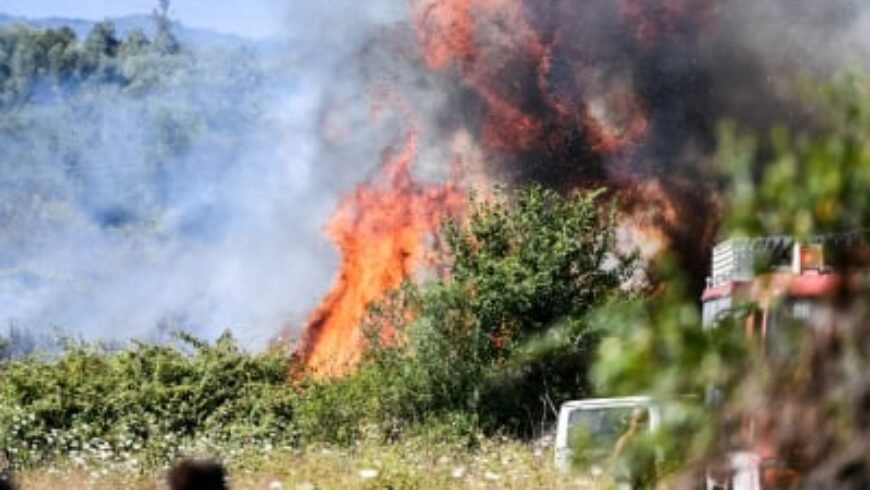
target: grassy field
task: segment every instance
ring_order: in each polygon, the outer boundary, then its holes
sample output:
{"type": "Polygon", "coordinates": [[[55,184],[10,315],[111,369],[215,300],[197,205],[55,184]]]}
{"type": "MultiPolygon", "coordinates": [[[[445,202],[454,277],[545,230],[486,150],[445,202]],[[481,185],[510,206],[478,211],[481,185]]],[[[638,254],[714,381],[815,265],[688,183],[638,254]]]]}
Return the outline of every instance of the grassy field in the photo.
{"type": "MultiPolygon", "coordinates": [[[[473,451],[462,447],[438,446],[410,442],[388,445],[370,445],[353,449],[320,447],[311,447],[305,450],[279,451],[229,462],[232,488],[238,490],[253,489],[276,490],[380,488],[403,489],[487,488],[512,489],[545,488],[549,489],[578,488],[578,484],[553,469],[551,448],[530,445],[504,440],[489,440],[473,451]]],[[[115,489],[147,490],[162,488],[162,473],[141,475],[110,467],[71,468],[42,470],[20,475],[20,482],[25,490],[115,489]]]]}

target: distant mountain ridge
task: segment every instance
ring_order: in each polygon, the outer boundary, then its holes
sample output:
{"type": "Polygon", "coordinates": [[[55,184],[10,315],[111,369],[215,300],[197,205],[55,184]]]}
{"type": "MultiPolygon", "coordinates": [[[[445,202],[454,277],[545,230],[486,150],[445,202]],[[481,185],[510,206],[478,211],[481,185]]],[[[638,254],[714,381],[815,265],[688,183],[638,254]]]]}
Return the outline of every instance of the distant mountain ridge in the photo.
{"type": "MultiPolygon", "coordinates": [[[[238,35],[223,33],[206,29],[188,27],[178,22],[172,22],[174,35],[184,44],[193,45],[200,47],[231,47],[244,46],[261,47],[266,44],[273,44],[274,41],[249,39],[238,35]]],[[[66,26],[72,29],[80,39],[85,37],[97,21],[73,18],[56,17],[40,18],[32,18],[13,16],[0,13],[0,27],[21,24],[42,28],[58,28],[66,26]]],[[[132,31],[136,29],[142,29],[149,37],[153,37],[155,30],[155,22],[151,15],[145,14],[139,14],[105,19],[113,22],[119,37],[124,38],[132,31]]]]}

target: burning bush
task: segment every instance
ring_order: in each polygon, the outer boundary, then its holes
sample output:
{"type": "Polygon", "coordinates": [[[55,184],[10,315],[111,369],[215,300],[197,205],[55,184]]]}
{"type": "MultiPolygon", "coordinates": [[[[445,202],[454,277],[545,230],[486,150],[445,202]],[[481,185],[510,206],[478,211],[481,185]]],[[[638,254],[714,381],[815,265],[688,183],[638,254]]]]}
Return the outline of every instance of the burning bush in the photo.
{"type": "MultiPolygon", "coordinates": [[[[357,327],[367,305],[421,266],[426,234],[433,232],[436,218],[456,214],[454,191],[472,182],[520,187],[536,183],[564,194],[603,187],[621,203],[620,220],[651,262],[665,249],[686,273],[689,288],[700,292],[724,205],[722,169],[715,162],[717,122],[730,117],[751,131],[768,131],[775,123],[801,130],[817,126],[817,115],[802,101],[790,82],[800,75],[820,79],[859,52],[865,38],[857,33],[866,8],[851,0],[820,2],[780,0],[751,1],[677,0],[411,0],[408,19],[383,28],[360,49],[360,72],[376,110],[373,119],[389,143],[406,131],[415,137],[397,153],[402,165],[388,164],[341,203],[327,231],[342,253],[341,268],[330,291],[306,322],[299,356],[310,368],[334,375],[347,371],[345,366],[331,370],[324,362],[354,365],[363,335],[357,327]],[[391,178],[389,168],[414,167],[414,176],[445,176],[456,161],[464,177],[457,182],[406,185],[391,178]]],[[[347,108],[340,102],[326,112],[330,120],[346,120],[347,108]]],[[[346,154],[356,158],[359,141],[350,137],[346,154]]]]}
{"type": "MultiPolygon", "coordinates": [[[[364,322],[372,343],[362,369],[345,380],[320,385],[328,400],[316,404],[326,415],[315,417],[330,427],[351,422],[347,416],[373,422],[386,437],[424,420],[461,421],[463,429],[503,430],[528,435],[539,432],[558,402],[588,393],[587,371],[595,339],[586,324],[585,314],[619,290],[632,262],[616,256],[613,209],[602,202],[601,192],[583,192],[564,198],[552,191],[535,186],[511,196],[498,193],[490,200],[472,202],[466,222],[448,221],[441,234],[447,250],[436,263],[446,276],[420,285],[407,284],[373,309],[364,322]],[[380,342],[384,329],[395,332],[395,339],[387,346],[380,342]],[[348,393],[358,393],[360,400],[347,399],[348,393]]],[[[348,431],[347,425],[335,430],[348,431]]]]}

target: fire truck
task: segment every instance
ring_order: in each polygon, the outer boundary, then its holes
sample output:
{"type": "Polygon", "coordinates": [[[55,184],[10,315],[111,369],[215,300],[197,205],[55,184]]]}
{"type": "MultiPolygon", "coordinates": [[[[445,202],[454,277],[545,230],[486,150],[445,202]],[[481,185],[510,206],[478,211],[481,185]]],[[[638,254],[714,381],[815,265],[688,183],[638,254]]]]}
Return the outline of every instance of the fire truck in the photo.
{"type": "MultiPolygon", "coordinates": [[[[702,296],[702,324],[705,329],[717,328],[722,318],[740,313],[741,320],[735,327],[744,329],[746,337],[754,341],[764,355],[772,360],[781,359],[797,354],[796,340],[802,339],[807,328],[823,328],[828,322],[818,320],[829,312],[827,299],[836,292],[845,278],[832,259],[850,250],[865,246],[866,241],[862,233],[814,236],[801,241],[787,236],[755,238],[734,238],[718,244],[713,250],[711,272],[702,296]]],[[[730,455],[718,477],[708,473],[708,489],[745,488],[749,490],[764,489],[793,488],[800,474],[776,455],[764,433],[755,426],[755,419],[739,420],[733,436],[738,446],[730,455]]]]}
{"type": "Polygon", "coordinates": [[[702,322],[705,329],[713,328],[724,315],[732,315],[735,310],[751,305],[753,311],[748,311],[745,326],[747,338],[758,338],[766,350],[776,352],[779,335],[779,327],[790,319],[809,320],[818,311],[817,304],[837,287],[840,277],[825,259],[829,251],[849,244],[852,239],[849,234],[825,237],[814,237],[802,242],[789,237],[737,238],[720,243],[713,249],[711,273],[702,296],[702,322]]]}
{"type": "MultiPolygon", "coordinates": [[[[788,356],[790,343],[786,329],[792,325],[813,325],[814,316],[824,314],[824,299],[836,290],[842,278],[828,259],[836,252],[867,243],[862,233],[812,237],[803,241],[786,236],[754,238],[735,238],[719,243],[712,252],[711,272],[701,298],[703,329],[717,328],[723,318],[731,318],[739,311],[742,319],[737,328],[743,328],[747,338],[757,341],[766,356],[788,356]]],[[[762,490],[791,487],[799,475],[770,450],[763,435],[755,433],[752,420],[741,421],[739,443],[717,468],[711,467],[702,486],[708,490],[762,490]]],[[[625,419],[627,408],[648,410],[644,430],[654,430],[661,415],[661,405],[642,397],[567,402],[562,407],[556,436],[556,465],[563,470],[569,466],[568,431],[578,424],[589,425],[583,429],[611,436],[606,441],[616,440],[618,436],[611,425],[601,421],[625,419]],[[596,424],[586,423],[586,419],[595,420],[596,424]]],[[[715,388],[710,399],[715,400],[715,388]]]]}
{"type": "MultiPolygon", "coordinates": [[[[786,330],[788,326],[801,322],[805,324],[818,312],[820,300],[835,288],[839,279],[825,259],[825,250],[831,240],[819,237],[800,242],[788,236],[756,238],[735,238],[720,243],[713,249],[710,275],[702,296],[702,324],[705,329],[717,328],[724,317],[732,317],[739,311],[742,322],[730,323],[731,328],[743,328],[748,339],[755,341],[764,355],[785,356],[787,348],[790,344],[786,330]]],[[[739,488],[749,490],[788,488],[799,478],[799,474],[778,458],[768,443],[765,435],[757,432],[753,418],[738,421],[730,436],[735,446],[723,461],[708,468],[705,487],[709,490],[739,488]]]]}

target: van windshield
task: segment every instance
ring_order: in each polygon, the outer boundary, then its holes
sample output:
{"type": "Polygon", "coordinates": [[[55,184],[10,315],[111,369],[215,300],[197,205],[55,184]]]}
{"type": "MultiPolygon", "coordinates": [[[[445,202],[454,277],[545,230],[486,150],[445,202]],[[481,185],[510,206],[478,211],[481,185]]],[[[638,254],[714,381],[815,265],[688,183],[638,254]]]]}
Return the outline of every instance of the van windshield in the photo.
{"type": "Polygon", "coordinates": [[[572,450],[574,463],[582,467],[602,462],[619,451],[619,447],[623,447],[638,433],[648,429],[649,425],[648,407],[623,406],[621,407],[606,407],[591,409],[576,409],[569,416],[568,444],[572,450]]]}

